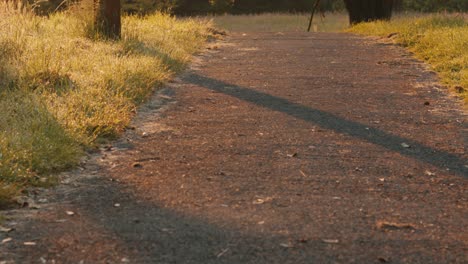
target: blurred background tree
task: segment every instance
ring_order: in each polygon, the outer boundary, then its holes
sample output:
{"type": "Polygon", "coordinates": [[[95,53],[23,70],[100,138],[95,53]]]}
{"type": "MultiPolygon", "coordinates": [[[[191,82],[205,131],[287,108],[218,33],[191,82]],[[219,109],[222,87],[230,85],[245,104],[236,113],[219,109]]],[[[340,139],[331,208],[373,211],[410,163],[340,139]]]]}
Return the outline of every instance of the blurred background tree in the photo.
{"type": "MultiPolygon", "coordinates": [[[[153,12],[159,10],[178,15],[198,15],[228,13],[238,14],[272,12],[309,12],[315,0],[213,0],[122,0],[123,13],[140,14],[144,14],[153,12]]],[[[468,0],[396,0],[400,4],[397,4],[397,9],[406,11],[429,12],[449,11],[450,12],[468,12],[468,0]]],[[[44,14],[55,10],[60,5],[59,9],[65,8],[70,4],[79,0],[65,0],[66,2],[62,3],[64,0],[51,0],[45,1],[39,0],[26,0],[32,3],[36,3],[38,12],[44,14]]],[[[320,11],[339,11],[344,10],[344,4],[343,0],[321,0],[320,11]]]]}

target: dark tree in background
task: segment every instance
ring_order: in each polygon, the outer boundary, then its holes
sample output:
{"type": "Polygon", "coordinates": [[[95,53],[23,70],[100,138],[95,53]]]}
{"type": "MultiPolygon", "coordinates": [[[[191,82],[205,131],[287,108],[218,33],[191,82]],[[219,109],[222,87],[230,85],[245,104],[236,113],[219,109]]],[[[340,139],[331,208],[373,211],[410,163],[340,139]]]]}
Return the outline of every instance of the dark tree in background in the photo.
{"type": "Polygon", "coordinates": [[[178,14],[184,15],[197,14],[203,14],[209,12],[211,5],[210,0],[179,0],[176,7],[175,7],[173,11],[178,14]]]}
{"type": "Polygon", "coordinates": [[[119,39],[121,35],[121,9],[120,0],[94,0],[95,6],[95,27],[98,33],[104,37],[112,39],[119,39]]]}
{"type": "Polygon", "coordinates": [[[391,19],[394,2],[394,0],[344,0],[350,19],[350,23],[354,24],[362,22],[367,22],[377,20],[387,20],[391,19]]]}

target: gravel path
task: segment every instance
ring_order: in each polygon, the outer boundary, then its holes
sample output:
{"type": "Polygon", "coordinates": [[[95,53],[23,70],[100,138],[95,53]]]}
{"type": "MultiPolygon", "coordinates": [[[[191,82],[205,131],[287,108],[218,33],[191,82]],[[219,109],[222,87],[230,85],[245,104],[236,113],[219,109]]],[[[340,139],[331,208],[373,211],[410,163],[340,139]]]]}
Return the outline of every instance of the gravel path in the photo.
{"type": "Polygon", "coordinates": [[[436,83],[436,77],[401,48],[382,41],[363,38],[347,34],[315,33],[271,33],[239,34],[234,33],[223,42],[213,44],[207,52],[199,56],[192,69],[160,91],[140,112],[134,123],[135,129],[127,131],[123,138],[93,155],[83,168],[63,175],[64,183],[54,190],[38,192],[32,196],[41,208],[6,211],[9,220],[3,225],[15,227],[14,231],[0,233],[0,239],[13,238],[0,246],[0,263],[467,263],[468,235],[467,184],[468,168],[466,116],[460,103],[436,83]]]}

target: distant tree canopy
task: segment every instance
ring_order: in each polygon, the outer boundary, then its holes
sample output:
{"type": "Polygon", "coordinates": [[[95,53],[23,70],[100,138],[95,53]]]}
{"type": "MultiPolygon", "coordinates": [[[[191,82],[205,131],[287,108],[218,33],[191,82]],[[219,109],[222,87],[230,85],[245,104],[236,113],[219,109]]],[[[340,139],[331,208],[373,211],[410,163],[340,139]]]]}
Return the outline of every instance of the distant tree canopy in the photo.
{"type": "MultiPolygon", "coordinates": [[[[309,12],[315,0],[122,0],[123,13],[144,14],[160,10],[179,15],[200,15],[214,13],[227,13],[240,14],[251,13],[274,12],[309,12]]],[[[447,11],[468,12],[468,0],[395,0],[401,2],[399,9],[419,11],[426,12],[447,11]]],[[[344,10],[344,0],[321,0],[320,10],[325,11],[333,11],[344,10]]],[[[44,13],[54,11],[64,0],[49,0],[47,1],[40,1],[40,6],[39,10],[44,13]]],[[[32,3],[37,2],[37,0],[26,0],[32,3]]],[[[66,7],[66,4],[61,6],[66,7]]]]}

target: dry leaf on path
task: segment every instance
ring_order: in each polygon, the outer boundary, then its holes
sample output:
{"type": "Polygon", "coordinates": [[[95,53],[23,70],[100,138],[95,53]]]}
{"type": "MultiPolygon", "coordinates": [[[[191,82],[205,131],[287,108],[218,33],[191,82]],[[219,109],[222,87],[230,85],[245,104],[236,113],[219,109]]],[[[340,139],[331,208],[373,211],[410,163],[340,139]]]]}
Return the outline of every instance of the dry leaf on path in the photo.
{"type": "Polygon", "coordinates": [[[339,243],[339,240],[337,239],[322,239],[323,242],[329,244],[335,244],[339,243]]]}
{"type": "Polygon", "coordinates": [[[401,229],[410,229],[412,230],[416,229],[414,225],[407,223],[399,223],[384,221],[378,221],[377,224],[376,224],[379,229],[394,230],[401,229]]]}
{"type": "Polygon", "coordinates": [[[8,237],[10,238],[7,238],[3,239],[1,243],[4,244],[12,241],[12,238],[8,237]]]}
{"type": "Polygon", "coordinates": [[[0,232],[8,233],[14,230],[14,228],[12,228],[0,226],[0,232]]]}
{"type": "Polygon", "coordinates": [[[280,246],[286,248],[293,248],[294,246],[290,243],[281,243],[280,246]]]}

